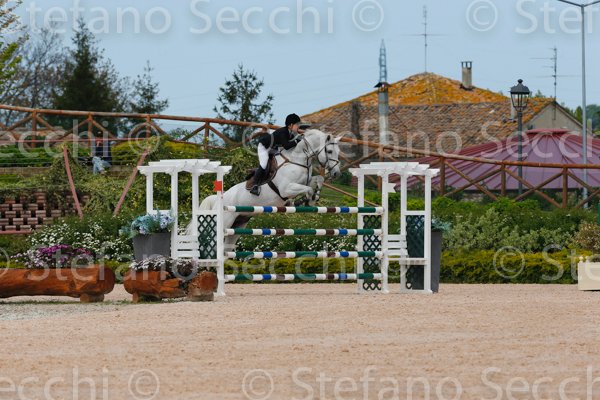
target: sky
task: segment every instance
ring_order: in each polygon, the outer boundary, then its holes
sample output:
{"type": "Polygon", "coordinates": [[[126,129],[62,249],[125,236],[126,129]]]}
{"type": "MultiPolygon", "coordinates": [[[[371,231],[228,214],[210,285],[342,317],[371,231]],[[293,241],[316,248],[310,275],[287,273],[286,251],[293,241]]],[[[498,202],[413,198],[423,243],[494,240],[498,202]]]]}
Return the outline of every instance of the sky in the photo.
{"type": "MultiPolygon", "coordinates": [[[[87,21],[121,75],[134,77],[141,73],[147,59],[155,69],[153,78],[160,83],[161,94],[170,100],[170,106],[164,113],[188,116],[213,117],[219,89],[240,63],[256,72],[264,81],[264,93],[274,95],[275,122],[281,124],[288,113],[307,114],[370,92],[379,79],[379,52],[381,40],[385,40],[388,58],[388,82],[394,82],[425,71],[423,37],[414,35],[423,33],[423,8],[427,7],[430,33],[428,71],[458,80],[461,76],[460,61],[473,61],[473,82],[475,86],[507,93],[520,77],[533,92],[541,91],[547,95],[553,95],[552,47],[558,47],[558,101],[574,108],[581,104],[581,34],[578,8],[563,4],[556,0],[259,0],[105,0],[101,2],[69,0],[37,1],[24,0],[18,11],[23,23],[33,32],[52,19],[64,33],[65,41],[70,41],[75,21],[80,14],[87,21]]],[[[600,4],[587,9],[587,78],[588,104],[600,102],[600,4]]]]}

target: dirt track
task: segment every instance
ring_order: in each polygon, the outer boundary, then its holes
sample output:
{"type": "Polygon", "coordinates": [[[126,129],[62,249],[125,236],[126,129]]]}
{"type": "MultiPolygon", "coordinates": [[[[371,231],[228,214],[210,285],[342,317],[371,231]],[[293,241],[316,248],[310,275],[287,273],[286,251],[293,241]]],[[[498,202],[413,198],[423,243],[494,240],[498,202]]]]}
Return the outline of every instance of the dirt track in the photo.
{"type": "Polygon", "coordinates": [[[416,399],[533,398],[560,398],[561,381],[568,399],[586,398],[587,392],[600,399],[600,293],[579,292],[575,286],[444,285],[440,294],[429,296],[416,295],[356,296],[353,285],[279,285],[229,285],[228,296],[213,303],[176,303],[131,305],[121,285],[107,297],[110,301],[100,305],[67,304],[23,303],[24,298],[0,301],[0,399],[45,398],[89,399],[94,388],[97,399],[276,399],[339,398],[343,399],[412,398],[416,399]]]}

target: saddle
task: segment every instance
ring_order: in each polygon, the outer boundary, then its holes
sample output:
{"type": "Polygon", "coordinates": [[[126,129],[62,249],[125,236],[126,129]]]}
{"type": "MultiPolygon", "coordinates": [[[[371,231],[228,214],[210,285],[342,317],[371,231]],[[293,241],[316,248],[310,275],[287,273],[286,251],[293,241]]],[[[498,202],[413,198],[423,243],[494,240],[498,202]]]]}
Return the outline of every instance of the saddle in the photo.
{"type": "MultiPolygon", "coordinates": [[[[261,186],[268,184],[274,179],[277,174],[278,168],[277,161],[275,157],[270,157],[265,174],[266,178],[262,181],[261,186]]],[[[255,177],[255,173],[256,169],[248,170],[248,174],[246,178],[246,189],[249,190],[254,186],[255,177]]]]}

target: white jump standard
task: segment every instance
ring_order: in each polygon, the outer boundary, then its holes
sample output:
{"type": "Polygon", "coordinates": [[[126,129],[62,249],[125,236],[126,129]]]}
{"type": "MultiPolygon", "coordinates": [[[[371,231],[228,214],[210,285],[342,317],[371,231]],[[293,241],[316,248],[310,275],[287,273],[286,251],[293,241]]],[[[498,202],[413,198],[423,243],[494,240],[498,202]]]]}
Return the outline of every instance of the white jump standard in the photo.
{"type": "Polygon", "coordinates": [[[223,190],[223,178],[232,168],[209,160],[163,160],[138,169],[146,176],[147,186],[146,208],[148,213],[154,212],[153,195],[153,173],[166,173],[171,175],[171,212],[176,219],[171,236],[171,258],[195,258],[203,265],[216,267],[219,280],[217,294],[225,295],[224,282],[253,281],[291,281],[298,280],[321,281],[357,281],[358,292],[366,292],[365,287],[372,287],[371,281],[380,281],[381,293],[388,293],[388,271],[390,262],[398,262],[401,267],[401,292],[418,292],[431,293],[431,180],[439,171],[417,163],[376,163],[368,164],[349,170],[358,180],[358,206],[326,207],[241,206],[233,204],[225,204],[225,194],[223,190]],[[357,258],[355,274],[257,274],[225,275],[224,268],[226,259],[277,259],[282,258],[357,258]],[[357,248],[346,251],[293,251],[285,252],[261,251],[243,252],[225,248],[225,237],[235,240],[238,235],[270,236],[357,236],[357,248]],[[273,229],[269,228],[251,229],[225,226],[226,213],[237,215],[310,213],[315,214],[357,214],[358,226],[352,229],[335,228],[299,229],[273,229]],[[178,173],[190,173],[192,177],[192,222],[188,231],[184,234],[178,226],[178,173]],[[422,258],[409,258],[407,246],[407,217],[423,217],[424,239],[422,258]],[[425,183],[425,209],[421,211],[407,211],[407,181],[410,176],[422,176],[425,183]],[[389,235],[389,194],[395,190],[389,182],[391,175],[400,176],[400,233],[389,235]],[[380,176],[382,180],[382,203],[380,207],[365,207],[365,176],[380,176]],[[216,174],[215,189],[216,195],[209,202],[205,200],[200,205],[198,179],[203,174],[216,174]],[[422,266],[424,270],[424,291],[406,289],[406,274],[408,266],[422,266]],[[211,207],[202,207],[206,202],[211,207]]]}

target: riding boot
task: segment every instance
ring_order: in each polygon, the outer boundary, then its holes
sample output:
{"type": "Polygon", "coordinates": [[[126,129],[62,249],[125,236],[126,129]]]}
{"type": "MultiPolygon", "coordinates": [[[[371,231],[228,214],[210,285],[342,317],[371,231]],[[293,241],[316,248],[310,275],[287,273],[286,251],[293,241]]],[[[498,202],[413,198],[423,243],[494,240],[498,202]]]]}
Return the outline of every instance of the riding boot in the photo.
{"type": "Polygon", "coordinates": [[[250,193],[256,196],[260,196],[260,187],[265,175],[265,170],[260,166],[256,169],[254,179],[254,185],[250,191],[250,193]]]}

